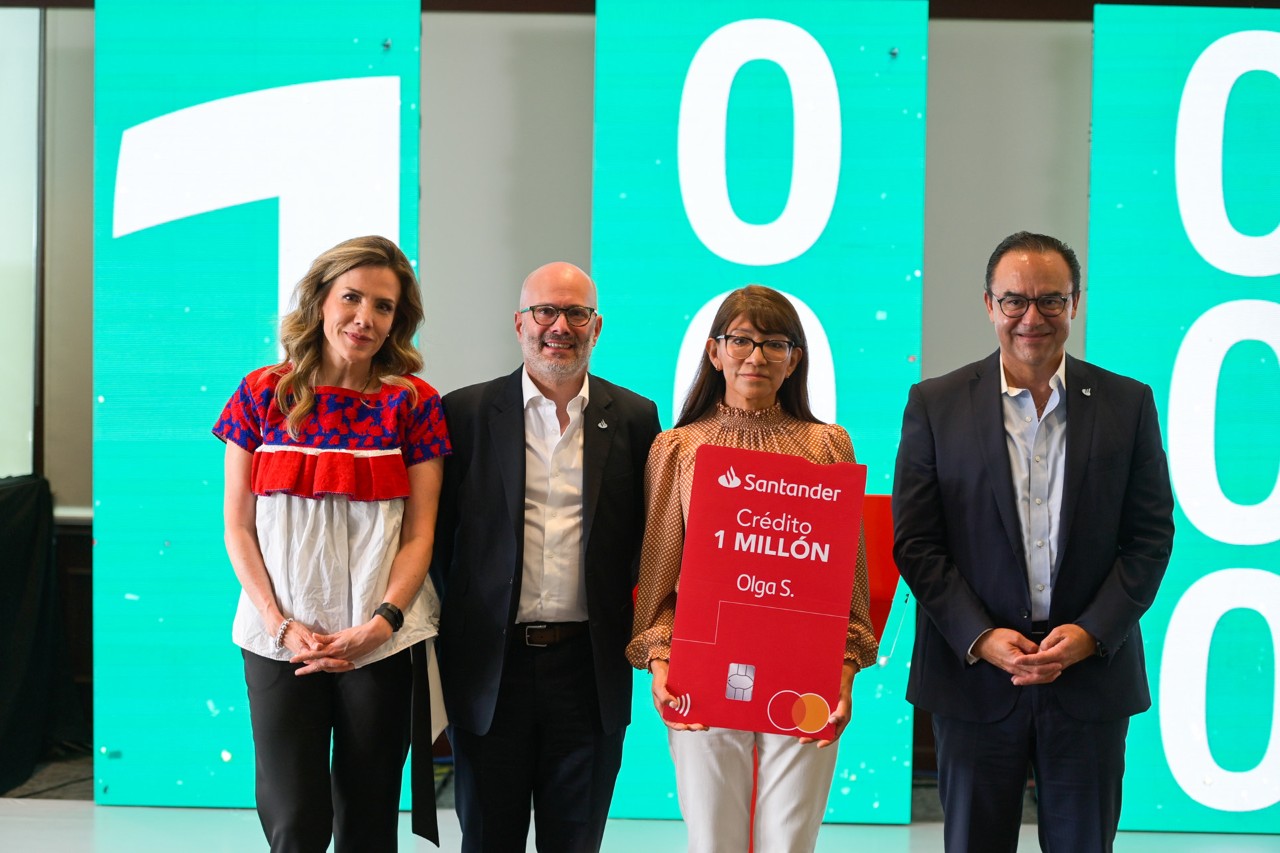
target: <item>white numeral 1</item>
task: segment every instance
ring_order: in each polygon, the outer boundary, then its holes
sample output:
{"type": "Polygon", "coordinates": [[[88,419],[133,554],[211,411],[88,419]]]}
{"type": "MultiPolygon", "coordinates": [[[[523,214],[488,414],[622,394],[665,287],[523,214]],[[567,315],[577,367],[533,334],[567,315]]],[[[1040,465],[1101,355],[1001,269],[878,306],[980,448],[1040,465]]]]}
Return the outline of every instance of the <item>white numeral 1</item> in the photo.
{"type": "Polygon", "coordinates": [[[279,312],[288,311],[293,286],[319,253],[346,238],[374,233],[399,241],[400,78],[386,76],[332,80],[261,90],[212,101],[170,113],[127,129],[122,136],[114,193],[113,236],[119,237],[164,223],[244,203],[279,198],[279,312]]]}

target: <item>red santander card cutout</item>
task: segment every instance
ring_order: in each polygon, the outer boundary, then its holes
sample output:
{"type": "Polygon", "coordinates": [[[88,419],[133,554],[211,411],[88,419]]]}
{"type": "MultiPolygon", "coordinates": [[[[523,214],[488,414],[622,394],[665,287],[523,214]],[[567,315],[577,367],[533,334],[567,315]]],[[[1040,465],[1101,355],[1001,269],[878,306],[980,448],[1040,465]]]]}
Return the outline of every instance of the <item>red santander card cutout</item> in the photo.
{"type": "Polygon", "coordinates": [[[683,554],[667,689],[677,700],[677,707],[662,710],[667,721],[827,739],[835,734],[827,721],[838,700],[867,469],[852,462],[820,465],[789,455],[705,445],[697,450],[683,554]]]}

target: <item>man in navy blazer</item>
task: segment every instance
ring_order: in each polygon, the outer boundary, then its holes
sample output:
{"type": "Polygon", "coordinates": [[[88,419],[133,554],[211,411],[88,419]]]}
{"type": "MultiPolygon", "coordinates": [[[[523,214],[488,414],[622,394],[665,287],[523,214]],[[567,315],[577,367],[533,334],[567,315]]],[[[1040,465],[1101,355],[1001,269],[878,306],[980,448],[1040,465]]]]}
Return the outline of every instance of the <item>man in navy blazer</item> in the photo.
{"type": "Polygon", "coordinates": [[[1028,766],[1035,774],[1041,848],[1072,853],[1111,850],[1119,818],[1128,718],[1150,707],[1139,619],[1152,604],[1170,556],[1173,535],[1171,487],[1151,388],[1066,355],[1064,347],[1080,300],[1080,266],[1072,249],[1050,236],[1019,232],[1002,241],[988,262],[984,299],[1000,348],[986,359],[912,387],[905,410],[893,489],[894,559],[918,602],[916,634],[907,695],[910,702],[933,715],[946,846],[949,851],[1016,851],[1028,766]]]}
{"type": "Polygon", "coordinates": [[[632,674],[623,652],[630,638],[638,555],[644,524],[643,473],[649,449],[660,428],[655,403],[586,372],[601,327],[595,283],[573,264],[552,262],[531,273],[522,287],[514,326],[524,354],[524,366],[507,376],[452,392],[442,399],[454,452],[446,461],[431,575],[441,590],[440,665],[455,763],[456,805],[466,851],[525,851],[531,804],[539,851],[599,851],[630,715],[632,674]]]}

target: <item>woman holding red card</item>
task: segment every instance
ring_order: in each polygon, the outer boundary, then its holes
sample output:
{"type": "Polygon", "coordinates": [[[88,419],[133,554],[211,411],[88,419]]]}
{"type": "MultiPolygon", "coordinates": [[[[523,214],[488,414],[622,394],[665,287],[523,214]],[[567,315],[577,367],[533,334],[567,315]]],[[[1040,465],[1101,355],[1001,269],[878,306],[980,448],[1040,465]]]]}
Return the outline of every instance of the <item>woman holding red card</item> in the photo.
{"type": "MultiPolygon", "coordinates": [[[[661,434],[653,444],[646,469],[647,521],[642,551],[633,638],[626,652],[632,665],[651,671],[653,701],[658,711],[677,704],[666,683],[696,448],[709,444],[796,455],[818,464],[855,461],[851,442],[845,429],[818,421],[808,406],[806,336],[794,307],[780,292],[754,284],[728,294],[714,317],[701,364],[675,428],[661,434]]],[[[679,801],[688,832],[690,851],[732,850],[807,851],[814,850],[836,761],[835,741],[810,738],[709,728],[701,724],[667,723],[669,745],[676,770],[679,801]],[[753,822],[753,776],[756,790],[753,822]]],[[[877,647],[869,616],[868,577],[864,546],[860,541],[837,707],[828,719],[837,739],[850,719],[852,681],[857,671],[875,662],[877,647]]]]}

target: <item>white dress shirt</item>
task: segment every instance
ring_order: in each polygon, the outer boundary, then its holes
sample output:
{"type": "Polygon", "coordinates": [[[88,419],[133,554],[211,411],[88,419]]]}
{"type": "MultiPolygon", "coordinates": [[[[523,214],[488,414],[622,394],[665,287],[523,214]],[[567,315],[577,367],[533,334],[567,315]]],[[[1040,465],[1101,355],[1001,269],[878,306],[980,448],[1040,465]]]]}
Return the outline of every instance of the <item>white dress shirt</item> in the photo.
{"type": "Polygon", "coordinates": [[[1034,622],[1048,620],[1060,546],[1062,496],[1065,473],[1067,422],[1064,356],[1050,382],[1051,393],[1042,414],[1038,416],[1030,390],[1009,385],[1001,361],[1001,381],[1004,422],[1014,490],[1021,526],[1031,602],[1031,617],[1034,622]]]}
{"type": "Polygon", "coordinates": [[[522,374],[524,405],[526,470],[524,512],[524,545],[521,592],[516,615],[516,622],[578,622],[587,620],[586,582],[582,567],[583,475],[583,413],[589,397],[589,379],[585,377],[579,394],[568,403],[569,424],[562,434],[554,402],[542,395],[525,370],[522,374]]]}

